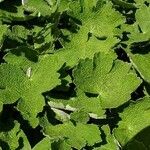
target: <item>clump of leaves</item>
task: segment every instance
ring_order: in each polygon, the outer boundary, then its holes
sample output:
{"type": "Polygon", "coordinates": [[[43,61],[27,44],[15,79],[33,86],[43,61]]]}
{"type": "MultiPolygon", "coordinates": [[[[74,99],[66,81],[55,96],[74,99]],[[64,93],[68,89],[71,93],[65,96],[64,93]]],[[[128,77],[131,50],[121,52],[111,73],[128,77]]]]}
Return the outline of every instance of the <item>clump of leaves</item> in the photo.
{"type": "Polygon", "coordinates": [[[16,0],[12,1],[8,0],[0,0],[0,149],[5,150],[66,150],[78,150],[82,149],[93,150],[114,150],[118,149],[129,150],[137,149],[144,150],[150,149],[149,139],[150,135],[149,105],[150,101],[150,32],[149,28],[150,22],[150,0],[53,0],[40,0],[36,1],[30,0],[16,0]]]}

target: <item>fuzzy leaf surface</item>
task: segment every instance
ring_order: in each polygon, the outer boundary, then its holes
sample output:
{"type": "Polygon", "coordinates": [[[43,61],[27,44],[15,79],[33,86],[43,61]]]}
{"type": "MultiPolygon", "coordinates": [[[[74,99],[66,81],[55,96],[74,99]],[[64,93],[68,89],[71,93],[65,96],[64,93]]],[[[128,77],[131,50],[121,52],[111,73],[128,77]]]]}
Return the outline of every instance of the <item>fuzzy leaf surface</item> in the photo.
{"type": "Polygon", "coordinates": [[[112,108],[117,107],[130,99],[130,94],[138,87],[141,82],[140,79],[137,78],[136,74],[131,71],[131,65],[126,63],[124,63],[118,60],[115,60],[115,56],[111,54],[110,54],[99,53],[94,56],[93,60],[89,59],[82,60],[75,69],[74,72],[74,81],[78,90],[78,88],[85,92],[87,92],[100,95],[98,97],[101,102],[103,108],[112,108]],[[131,82],[132,80],[132,84],[131,86],[131,82]]]}

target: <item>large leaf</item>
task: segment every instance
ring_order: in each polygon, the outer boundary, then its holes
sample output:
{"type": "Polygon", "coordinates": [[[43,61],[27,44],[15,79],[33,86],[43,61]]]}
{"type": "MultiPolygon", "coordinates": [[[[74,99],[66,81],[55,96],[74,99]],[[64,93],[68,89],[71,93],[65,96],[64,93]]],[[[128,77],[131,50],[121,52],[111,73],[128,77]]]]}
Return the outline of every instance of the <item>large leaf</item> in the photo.
{"type": "Polygon", "coordinates": [[[50,136],[51,138],[56,139],[61,138],[59,139],[64,139],[66,143],[73,147],[77,149],[81,149],[83,147],[87,145],[91,146],[101,141],[100,133],[98,127],[95,125],[90,124],[85,125],[80,123],[76,124],[76,126],[75,126],[70,122],[71,123],[66,123],[54,126],[50,125],[48,125],[44,126],[44,133],[50,136]]]}
{"type": "Polygon", "coordinates": [[[18,108],[21,112],[24,117],[28,120],[28,118],[30,122],[33,126],[37,126],[38,120],[36,117],[38,113],[42,111],[44,104],[44,97],[41,95],[43,91],[44,92],[49,90],[53,88],[58,84],[59,84],[59,78],[58,80],[59,75],[57,72],[58,68],[59,70],[60,65],[57,58],[52,55],[44,55],[39,58],[39,62],[32,65],[27,68],[26,72],[19,67],[21,66],[10,64],[2,64],[0,67],[0,76],[1,80],[0,85],[1,88],[0,93],[0,99],[4,104],[8,104],[13,103],[18,100],[19,100],[18,104],[18,108]]]}
{"type": "Polygon", "coordinates": [[[150,121],[149,116],[150,112],[149,107],[150,98],[145,97],[145,98],[142,99],[136,102],[129,104],[131,105],[127,108],[120,114],[121,120],[118,125],[118,129],[117,127],[114,132],[116,138],[123,147],[125,145],[140,132],[147,127],[150,126],[150,121]]]}
{"type": "Polygon", "coordinates": [[[75,24],[76,29],[73,30],[78,33],[73,33],[71,37],[71,41],[67,43],[67,42],[63,45],[64,47],[57,54],[62,56],[62,60],[64,58],[68,65],[73,65],[81,58],[85,58],[87,57],[92,58],[95,52],[103,51],[107,54],[114,45],[119,42],[119,39],[117,39],[115,29],[120,25],[124,23],[124,17],[119,14],[116,10],[112,8],[112,4],[111,3],[101,4],[99,7],[99,3],[93,3],[95,2],[87,0],[89,1],[84,1],[83,5],[78,1],[74,2],[70,5],[70,11],[68,11],[69,16],[71,16],[70,20],[72,20],[75,24]]]}
{"type": "Polygon", "coordinates": [[[74,81],[78,90],[78,88],[85,92],[93,93],[94,94],[98,94],[97,98],[101,101],[103,109],[104,108],[112,108],[117,107],[130,99],[130,94],[138,87],[141,82],[137,77],[135,73],[132,72],[130,64],[124,63],[118,60],[115,60],[115,58],[112,54],[108,54],[100,53],[94,56],[93,60],[87,59],[80,61],[79,65],[75,68],[74,73],[74,81]]]}

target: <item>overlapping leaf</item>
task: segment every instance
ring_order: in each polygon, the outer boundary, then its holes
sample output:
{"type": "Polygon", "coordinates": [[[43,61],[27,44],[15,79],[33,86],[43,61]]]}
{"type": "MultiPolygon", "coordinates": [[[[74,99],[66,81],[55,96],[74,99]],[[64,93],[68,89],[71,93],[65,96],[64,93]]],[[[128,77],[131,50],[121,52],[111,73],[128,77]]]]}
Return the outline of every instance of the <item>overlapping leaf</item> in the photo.
{"type": "Polygon", "coordinates": [[[60,109],[64,110],[75,111],[79,111],[78,116],[82,118],[84,115],[87,119],[88,116],[98,117],[102,117],[103,119],[105,111],[105,109],[104,111],[101,105],[101,101],[97,98],[92,97],[90,98],[86,96],[82,93],[83,94],[79,93],[81,94],[78,93],[77,97],[73,97],[66,101],[66,100],[61,99],[59,100],[50,98],[48,103],[51,107],[52,108],[60,109]]]}
{"type": "Polygon", "coordinates": [[[145,69],[150,67],[150,60],[149,62],[150,54],[149,46],[150,36],[150,32],[149,28],[150,20],[149,16],[150,11],[150,7],[146,6],[147,5],[144,5],[140,6],[135,15],[136,19],[136,22],[131,28],[134,30],[130,31],[131,35],[129,36],[129,40],[127,41],[129,50],[127,52],[131,59],[133,64],[135,67],[139,72],[143,79],[144,79],[148,82],[150,82],[150,73],[148,69],[145,69]],[[139,27],[140,29],[142,31],[139,31],[139,27]]]}
{"type": "Polygon", "coordinates": [[[40,0],[36,1],[36,4],[34,0],[27,1],[25,0],[13,1],[6,0],[1,3],[0,4],[0,18],[1,20],[9,22],[14,21],[24,21],[32,19],[36,17],[45,16],[49,16],[56,10],[57,6],[58,5],[53,5],[52,3],[48,1],[40,0]]]}
{"type": "Polygon", "coordinates": [[[4,36],[6,33],[7,29],[7,25],[1,25],[0,23],[0,47],[1,47],[3,42],[4,36]]]}
{"type": "Polygon", "coordinates": [[[18,104],[18,108],[22,113],[22,115],[26,118],[24,119],[29,119],[30,123],[34,126],[36,126],[38,122],[37,118],[36,117],[37,113],[41,112],[43,108],[44,104],[44,97],[41,95],[43,91],[44,92],[53,88],[58,84],[59,84],[59,80],[58,79],[59,75],[57,71],[60,66],[60,65],[57,58],[52,56],[53,55],[45,55],[41,56],[38,63],[28,67],[25,73],[21,68],[20,67],[20,66],[12,64],[2,64],[0,67],[0,72],[1,72],[0,76],[1,80],[0,87],[1,87],[0,94],[0,100],[5,104],[13,103],[18,100],[19,100],[18,104]]]}
{"type": "MultiPolygon", "coordinates": [[[[2,125],[1,124],[0,131],[1,129],[0,134],[0,147],[3,149],[14,150],[19,149],[26,150],[28,150],[26,149],[31,150],[31,147],[27,139],[27,138],[24,133],[20,128],[20,127],[19,123],[15,122],[14,125],[14,127],[8,131],[5,131],[1,130],[2,125]]],[[[8,126],[7,123],[6,125],[8,126]]]]}
{"type": "Polygon", "coordinates": [[[42,149],[47,150],[51,150],[51,141],[49,137],[46,137],[39,142],[39,143],[34,146],[32,150],[41,150],[42,149]]]}
{"type": "Polygon", "coordinates": [[[116,150],[118,148],[117,143],[113,135],[109,133],[111,132],[110,131],[108,127],[106,126],[102,126],[101,131],[101,137],[103,138],[103,142],[102,143],[98,148],[94,148],[94,150],[116,150]],[[106,144],[103,144],[104,143],[106,144]]]}
{"type": "Polygon", "coordinates": [[[126,0],[21,0],[16,1],[4,0],[0,0],[0,56],[2,64],[0,63],[0,149],[21,149],[30,150],[32,145],[32,150],[39,150],[43,149],[48,150],[69,150],[74,149],[115,150],[121,148],[126,150],[137,149],[141,149],[145,150],[150,148],[149,139],[150,128],[149,113],[149,106],[150,60],[150,32],[149,28],[150,20],[150,0],[136,0],[132,1],[126,0]],[[118,115],[118,111],[122,106],[118,109],[113,109],[125,103],[131,99],[131,92],[132,97],[138,101],[129,105],[122,105],[126,108],[118,115]],[[46,137],[32,141],[35,129],[37,131],[36,136],[41,133],[46,137]],[[125,52],[129,58],[127,63],[118,59],[124,59],[125,52]],[[30,129],[31,134],[25,131],[23,132],[21,128],[24,130],[30,129]],[[137,100],[145,94],[148,96],[139,100],[137,100]],[[29,122],[27,129],[23,122],[29,122]],[[118,51],[123,48],[126,52],[118,51]],[[2,120],[2,116],[7,116],[2,120]],[[118,128],[113,130],[114,126],[118,128]],[[114,54],[117,52],[118,57],[114,54]],[[113,48],[117,48],[115,52],[113,48]],[[142,85],[143,78],[145,80],[142,85]],[[118,119],[122,119],[117,123],[118,119]]]}
{"type": "Polygon", "coordinates": [[[44,129],[44,133],[52,138],[57,140],[58,139],[63,139],[66,141],[64,142],[70,145],[70,146],[76,148],[76,149],[80,149],[85,146],[87,145],[91,146],[101,141],[100,133],[98,127],[96,125],[88,124],[87,125],[79,123],[75,126],[70,122],[53,126],[49,124],[43,124],[43,120],[42,123],[42,125],[44,129]]]}
{"type": "Polygon", "coordinates": [[[83,6],[85,7],[83,8],[82,9],[82,5],[79,1],[71,3],[70,6],[71,11],[68,11],[69,16],[71,16],[71,19],[76,20],[78,28],[77,33],[73,34],[72,35],[71,41],[65,44],[63,49],[58,54],[58,55],[62,55],[65,60],[66,60],[67,64],[72,66],[73,65],[81,58],[85,58],[87,57],[92,58],[95,52],[103,51],[107,54],[114,45],[120,41],[115,37],[116,35],[115,28],[124,23],[124,18],[116,11],[112,8],[112,4],[110,3],[103,4],[103,3],[99,6],[98,2],[93,3],[93,1],[84,1],[83,6]],[[74,55],[74,57],[71,56],[74,55]]]}
{"type": "Polygon", "coordinates": [[[148,115],[149,117],[150,112],[149,109],[149,105],[150,99],[146,97],[137,102],[132,104],[127,108],[120,114],[121,119],[122,119],[118,125],[118,127],[119,128],[115,129],[115,136],[121,145],[123,146],[129,142],[135,136],[141,131],[145,128],[149,126],[150,125],[150,121],[148,115]]]}
{"type": "Polygon", "coordinates": [[[98,55],[97,53],[93,59],[94,60],[87,59],[80,61],[79,65],[75,68],[74,73],[75,83],[77,87],[85,92],[87,92],[100,95],[97,98],[101,101],[103,109],[104,108],[110,108],[117,107],[130,99],[130,94],[138,87],[141,82],[137,77],[136,74],[133,73],[131,69],[131,65],[122,62],[114,59],[116,58],[111,54],[108,54],[100,53],[98,55]]]}

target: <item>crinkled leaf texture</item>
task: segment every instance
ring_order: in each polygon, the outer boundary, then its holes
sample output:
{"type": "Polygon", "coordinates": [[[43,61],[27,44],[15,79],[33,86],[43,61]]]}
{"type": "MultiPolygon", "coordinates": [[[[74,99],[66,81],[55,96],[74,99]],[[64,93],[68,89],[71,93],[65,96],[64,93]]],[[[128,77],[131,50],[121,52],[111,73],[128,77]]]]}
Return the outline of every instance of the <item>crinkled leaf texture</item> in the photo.
{"type": "Polygon", "coordinates": [[[149,105],[150,101],[149,95],[150,79],[150,30],[149,26],[150,22],[150,0],[46,0],[0,0],[0,95],[0,149],[13,150],[69,150],[74,149],[115,150],[120,148],[124,150],[145,150],[150,149],[149,139],[150,135],[149,105]],[[138,102],[131,102],[133,98],[138,102]],[[126,54],[126,60],[123,58],[126,54]]]}
{"type": "MultiPolygon", "coordinates": [[[[21,131],[20,126],[18,122],[14,122],[14,127],[11,129],[7,131],[8,130],[4,131],[3,132],[3,128],[2,130],[0,126],[0,128],[1,132],[0,130],[0,146],[2,149],[13,150],[19,149],[26,150],[31,150],[31,147],[28,141],[26,136],[22,130],[21,131]]],[[[6,124],[7,127],[10,125],[6,124]]]]}
{"type": "Polygon", "coordinates": [[[55,2],[52,6],[48,0],[47,1],[41,0],[37,0],[35,4],[35,1],[33,0],[29,0],[31,1],[25,0],[21,0],[19,1],[5,1],[1,3],[0,10],[0,18],[1,20],[9,22],[14,21],[25,21],[30,20],[36,17],[45,16],[49,16],[57,9],[57,5],[55,5],[55,2]],[[29,13],[28,14],[27,16],[25,12],[29,13]]]}
{"type": "Polygon", "coordinates": [[[122,146],[126,145],[129,141],[133,139],[137,134],[146,128],[150,126],[150,122],[149,117],[150,111],[149,107],[150,99],[149,97],[144,97],[146,98],[141,99],[136,102],[131,103],[129,107],[127,108],[120,114],[121,120],[118,125],[118,128],[115,129],[114,134],[116,138],[122,146]]]}
{"type": "Polygon", "coordinates": [[[32,150],[52,150],[51,147],[51,141],[49,137],[46,137],[39,142],[39,143],[34,146],[32,150]]]}
{"type": "Polygon", "coordinates": [[[130,99],[130,94],[140,85],[141,81],[131,69],[131,65],[118,60],[114,60],[116,59],[113,53],[106,54],[104,53],[99,53],[94,56],[93,60],[89,59],[82,60],[76,67],[74,71],[74,81],[77,87],[77,89],[81,89],[84,92],[92,93],[94,94],[98,94],[99,96],[97,97],[101,102],[103,108],[113,108],[117,107],[126,102],[130,99]]]}
{"type": "Polygon", "coordinates": [[[45,134],[50,136],[50,138],[52,138],[56,140],[59,139],[64,139],[64,142],[72,147],[77,148],[75,149],[80,149],[85,146],[87,145],[91,146],[95,144],[95,143],[99,143],[101,141],[100,132],[98,126],[97,126],[93,124],[86,124],[78,123],[75,125],[72,124],[74,123],[68,122],[62,124],[56,125],[55,126],[45,123],[42,119],[42,122],[43,130],[45,134]]]}
{"type": "Polygon", "coordinates": [[[129,39],[126,43],[127,43],[128,47],[126,51],[128,54],[134,67],[137,69],[141,76],[145,81],[150,83],[150,72],[148,68],[150,67],[150,52],[149,48],[150,42],[150,31],[149,27],[150,21],[150,7],[149,7],[145,5],[139,5],[139,9],[137,10],[135,15],[136,21],[133,25],[125,27],[130,32],[129,39]]]}
{"type": "Polygon", "coordinates": [[[150,70],[148,69],[144,69],[146,68],[150,68],[150,53],[148,53],[143,55],[136,53],[138,54],[130,54],[130,56],[132,60],[132,62],[137,70],[138,70],[142,78],[149,83],[150,83],[150,70]]]}
{"type": "Polygon", "coordinates": [[[1,25],[0,23],[0,47],[1,47],[3,42],[4,36],[6,33],[7,29],[7,25],[1,25]]]}
{"type": "Polygon", "coordinates": [[[87,97],[84,93],[81,92],[77,94],[77,97],[73,97],[66,101],[67,100],[61,99],[61,100],[49,98],[50,101],[48,103],[51,107],[52,108],[60,109],[65,110],[73,111],[77,111],[81,112],[78,114],[82,116],[82,118],[85,114],[85,113],[89,115],[93,115],[92,114],[96,116],[97,117],[104,117],[105,111],[102,107],[101,105],[101,101],[98,98],[94,97],[90,97],[92,98],[87,97]],[[83,111],[83,115],[82,113],[83,111]]]}
{"type": "Polygon", "coordinates": [[[44,98],[41,93],[49,90],[53,88],[59,84],[59,78],[58,80],[59,75],[56,71],[61,67],[59,63],[58,62],[58,58],[47,54],[48,55],[43,55],[40,57],[38,62],[33,64],[27,68],[26,72],[24,72],[20,67],[18,63],[18,65],[12,64],[2,64],[0,67],[0,76],[1,80],[0,85],[1,89],[0,90],[0,99],[2,103],[7,104],[13,103],[18,100],[18,104],[17,107],[21,112],[25,119],[29,120],[30,123],[35,127],[38,123],[38,119],[36,118],[37,114],[43,110],[43,107],[45,103],[44,98]]]}
{"type": "Polygon", "coordinates": [[[108,126],[102,126],[101,131],[101,137],[105,139],[102,140],[104,140],[100,146],[101,147],[95,148],[93,149],[95,150],[116,150],[118,148],[117,143],[113,135],[111,133],[110,135],[110,130],[108,126]],[[105,144],[103,144],[104,141],[105,144]]]}
{"type": "Polygon", "coordinates": [[[94,6],[99,3],[97,2],[98,3],[91,1],[84,1],[83,5],[84,9],[83,10],[82,5],[79,1],[75,1],[70,4],[70,9],[67,11],[69,15],[74,22],[77,29],[76,29],[75,33],[71,34],[71,40],[63,45],[64,48],[63,48],[57,53],[62,59],[66,61],[67,65],[72,66],[73,66],[77,63],[79,59],[87,58],[92,58],[95,53],[101,51],[107,53],[120,41],[117,37],[116,38],[117,34],[114,30],[120,25],[124,23],[124,17],[112,8],[112,3],[107,3],[99,6],[101,6],[102,7],[94,6]]]}

